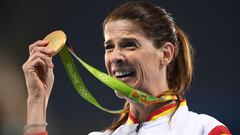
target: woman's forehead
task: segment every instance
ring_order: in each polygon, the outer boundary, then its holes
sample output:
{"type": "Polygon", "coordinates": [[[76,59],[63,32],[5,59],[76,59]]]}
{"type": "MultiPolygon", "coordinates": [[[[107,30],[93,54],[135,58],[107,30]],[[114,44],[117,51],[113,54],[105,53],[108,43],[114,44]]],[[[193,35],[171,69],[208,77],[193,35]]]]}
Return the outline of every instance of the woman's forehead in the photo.
{"type": "Polygon", "coordinates": [[[111,21],[106,23],[104,31],[105,36],[107,34],[115,34],[113,33],[118,34],[128,35],[137,34],[143,34],[143,33],[140,27],[131,21],[127,20],[118,20],[114,21],[111,21]]]}

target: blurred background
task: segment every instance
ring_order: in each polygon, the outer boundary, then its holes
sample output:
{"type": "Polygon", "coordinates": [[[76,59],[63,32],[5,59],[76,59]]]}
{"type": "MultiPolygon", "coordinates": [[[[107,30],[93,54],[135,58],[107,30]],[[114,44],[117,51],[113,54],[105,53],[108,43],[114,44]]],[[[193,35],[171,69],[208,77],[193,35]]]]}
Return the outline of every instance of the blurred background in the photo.
{"type": "MultiPolygon", "coordinates": [[[[13,135],[22,134],[22,129],[26,122],[26,104],[27,94],[24,77],[22,70],[22,64],[28,59],[28,45],[43,37],[51,31],[62,29],[67,33],[69,43],[80,57],[90,64],[106,72],[104,65],[104,55],[102,27],[102,23],[104,19],[110,11],[122,3],[126,2],[126,0],[88,0],[80,1],[70,0],[66,1],[52,0],[51,1],[43,0],[36,1],[30,0],[1,0],[0,3],[0,135],[13,135]]],[[[187,100],[190,110],[211,115],[226,125],[233,134],[240,134],[239,130],[240,124],[240,106],[238,102],[240,92],[239,83],[240,72],[239,61],[240,56],[239,49],[240,12],[238,1],[236,0],[221,1],[217,0],[201,0],[197,1],[189,0],[151,0],[155,3],[164,8],[171,13],[175,20],[185,31],[189,36],[190,40],[196,51],[194,79],[191,87],[187,94],[187,100]]],[[[85,135],[92,131],[104,129],[110,125],[115,117],[114,115],[101,111],[81,98],[75,91],[69,80],[58,55],[54,57],[55,71],[55,82],[49,103],[47,113],[48,130],[50,135],[85,135]]],[[[93,77],[77,63],[79,71],[82,76],[85,83],[88,88],[104,106],[110,109],[118,109],[122,107],[123,101],[116,98],[113,92],[93,77]]]]}

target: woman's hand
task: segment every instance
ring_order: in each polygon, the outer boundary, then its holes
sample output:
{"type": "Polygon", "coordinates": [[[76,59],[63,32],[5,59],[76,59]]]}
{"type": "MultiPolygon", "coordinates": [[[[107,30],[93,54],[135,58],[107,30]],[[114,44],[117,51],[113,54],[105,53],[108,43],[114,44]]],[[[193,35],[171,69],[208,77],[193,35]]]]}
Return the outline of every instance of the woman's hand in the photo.
{"type": "MultiPolygon", "coordinates": [[[[28,60],[24,63],[22,67],[24,72],[28,92],[27,111],[27,124],[29,125],[34,124],[45,123],[46,121],[46,112],[48,101],[52,88],[54,80],[53,68],[54,66],[52,62],[52,56],[54,52],[55,51],[47,47],[48,43],[49,42],[45,41],[39,40],[29,46],[29,55],[30,53],[28,60]]],[[[46,130],[45,127],[37,127],[30,130],[31,133],[38,132],[46,130]]]]}
{"type": "Polygon", "coordinates": [[[47,47],[46,47],[48,43],[49,42],[40,40],[29,46],[29,57],[26,63],[22,66],[25,76],[28,93],[28,97],[30,98],[37,99],[41,99],[46,98],[47,100],[49,96],[53,85],[54,79],[53,70],[52,55],[54,52],[53,50],[47,47]]]}

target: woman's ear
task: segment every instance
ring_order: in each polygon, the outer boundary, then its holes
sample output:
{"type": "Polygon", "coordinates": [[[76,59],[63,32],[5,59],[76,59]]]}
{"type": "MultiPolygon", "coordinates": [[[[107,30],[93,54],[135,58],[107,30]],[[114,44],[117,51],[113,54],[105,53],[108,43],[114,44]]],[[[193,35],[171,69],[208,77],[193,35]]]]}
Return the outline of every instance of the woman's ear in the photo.
{"type": "Polygon", "coordinates": [[[175,49],[173,44],[170,42],[165,42],[161,48],[163,55],[162,61],[161,62],[165,65],[167,65],[172,61],[174,54],[175,49]]]}

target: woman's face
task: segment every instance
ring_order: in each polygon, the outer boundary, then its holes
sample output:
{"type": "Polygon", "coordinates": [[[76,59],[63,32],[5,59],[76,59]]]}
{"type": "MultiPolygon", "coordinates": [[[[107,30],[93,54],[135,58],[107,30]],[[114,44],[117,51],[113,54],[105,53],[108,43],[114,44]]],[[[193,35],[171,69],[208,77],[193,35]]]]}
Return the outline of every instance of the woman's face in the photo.
{"type": "Polygon", "coordinates": [[[152,94],[151,90],[158,86],[156,85],[160,85],[160,79],[162,75],[161,66],[161,60],[163,56],[161,49],[156,49],[154,46],[152,41],[144,36],[144,34],[140,27],[130,21],[126,20],[118,20],[112,21],[106,23],[104,30],[104,34],[105,40],[104,44],[105,48],[105,65],[109,74],[114,77],[120,80],[137,89],[142,90],[150,94],[152,94]]]}

